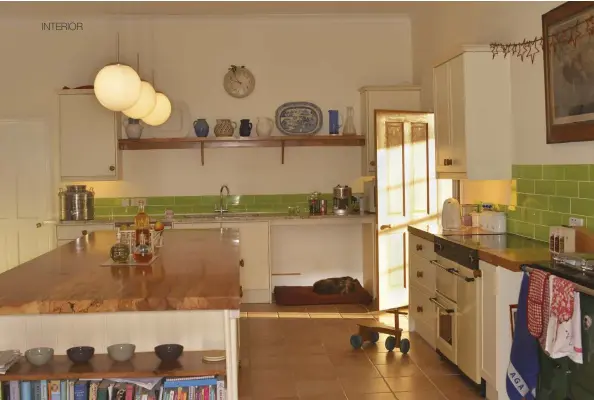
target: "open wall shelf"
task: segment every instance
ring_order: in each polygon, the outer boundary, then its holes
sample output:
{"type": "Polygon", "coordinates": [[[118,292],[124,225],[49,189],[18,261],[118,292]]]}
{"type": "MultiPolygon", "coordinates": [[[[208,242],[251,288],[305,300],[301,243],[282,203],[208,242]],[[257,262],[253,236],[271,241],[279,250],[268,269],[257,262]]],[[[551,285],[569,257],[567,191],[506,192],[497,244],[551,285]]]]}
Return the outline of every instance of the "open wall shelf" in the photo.
{"type": "Polygon", "coordinates": [[[255,147],[281,147],[281,162],[284,164],[285,147],[322,147],[365,146],[365,137],[356,135],[350,136],[335,135],[337,136],[324,135],[322,136],[281,136],[259,137],[222,137],[214,138],[210,137],[204,138],[168,138],[130,139],[121,139],[118,141],[120,150],[143,150],[166,149],[201,149],[201,155],[202,165],[204,165],[204,148],[232,148],[255,147]]]}

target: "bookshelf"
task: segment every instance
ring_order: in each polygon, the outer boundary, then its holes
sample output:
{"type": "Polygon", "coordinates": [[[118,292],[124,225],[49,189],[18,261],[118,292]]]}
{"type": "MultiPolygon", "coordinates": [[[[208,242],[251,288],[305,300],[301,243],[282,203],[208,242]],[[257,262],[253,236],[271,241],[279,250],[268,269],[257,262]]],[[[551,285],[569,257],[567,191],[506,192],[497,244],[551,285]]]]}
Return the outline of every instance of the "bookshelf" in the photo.
{"type": "Polygon", "coordinates": [[[54,356],[52,361],[42,367],[37,367],[31,364],[23,357],[18,363],[13,365],[5,375],[0,375],[0,381],[20,380],[24,381],[47,380],[80,379],[140,378],[158,377],[174,378],[215,375],[226,375],[226,362],[204,363],[201,356],[209,352],[203,351],[188,351],[183,353],[179,359],[172,363],[162,362],[153,352],[135,353],[134,357],[127,362],[116,362],[110,359],[107,354],[97,354],[86,364],[74,364],[64,355],[54,356]]]}

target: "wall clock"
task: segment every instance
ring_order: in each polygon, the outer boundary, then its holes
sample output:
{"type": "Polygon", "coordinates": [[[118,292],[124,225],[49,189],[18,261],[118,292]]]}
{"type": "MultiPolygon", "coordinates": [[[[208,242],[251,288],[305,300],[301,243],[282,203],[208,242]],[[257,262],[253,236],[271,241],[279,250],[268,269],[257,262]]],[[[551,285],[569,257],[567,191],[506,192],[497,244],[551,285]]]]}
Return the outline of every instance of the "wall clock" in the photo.
{"type": "Polygon", "coordinates": [[[223,80],[223,85],[226,92],[233,97],[238,98],[244,98],[250,95],[253,91],[255,87],[255,77],[248,69],[242,66],[231,65],[223,80]]]}

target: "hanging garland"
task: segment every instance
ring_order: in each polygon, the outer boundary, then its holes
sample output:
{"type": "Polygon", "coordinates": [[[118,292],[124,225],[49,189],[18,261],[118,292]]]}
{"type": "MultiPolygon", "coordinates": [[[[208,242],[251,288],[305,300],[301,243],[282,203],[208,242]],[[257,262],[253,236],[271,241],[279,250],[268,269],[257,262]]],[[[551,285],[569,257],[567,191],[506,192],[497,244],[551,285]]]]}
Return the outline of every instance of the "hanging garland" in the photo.
{"type": "MultiPolygon", "coordinates": [[[[581,38],[594,36],[594,15],[582,20],[577,20],[575,24],[548,37],[548,46],[551,51],[555,51],[559,46],[568,45],[577,46],[577,43],[581,38]]],[[[537,54],[542,52],[543,48],[543,38],[536,37],[532,40],[523,40],[522,42],[505,44],[496,42],[490,44],[491,51],[494,59],[498,54],[503,54],[504,58],[508,55],[519,57],[522,61],[529,58],[533,64],[537,54]]]]}

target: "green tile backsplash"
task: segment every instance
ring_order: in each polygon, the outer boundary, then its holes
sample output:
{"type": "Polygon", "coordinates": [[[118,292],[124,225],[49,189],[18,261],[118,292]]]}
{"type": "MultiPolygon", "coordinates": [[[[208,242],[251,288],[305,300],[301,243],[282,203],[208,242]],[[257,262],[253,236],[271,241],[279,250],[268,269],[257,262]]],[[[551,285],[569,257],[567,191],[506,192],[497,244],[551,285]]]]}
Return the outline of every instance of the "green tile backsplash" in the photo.
{"type": "Polygon", "coordinates": [[[548,226],[567,224],[570,216],[582,217],[587,228],[594,230],[594,165],[512,165],[512,175],[515,182],[517,201],[516,209],[510,208],[507,213],[508,225],[508,232],[544,241],[548,241],[548,226]]]}
{"type": "MultiPolygon", "coordinates": [[[[229,195],[227,202],[230,210],[243,211],[271,211],[286,212],[289,206],[299,206],[303,209],[307,209],[307,201],[309,194],[283,194],[281,195],[229,195]]],[[[150,215],[160,216],[164,215],[166,209],[171,209],[177,214],[209,213],[214,211],[219,202],[219,196],[207,195],[209,196],[183,196],[147,197],[146,212],[150,215]]],[[[95,216],[132,216],[137,214],[137,206],[121,207],[122,200],[128,198],[95,198],[95,216]]],[[[332,193],[325,193],[320,196],[330,202],[332,198],[332,193]]]]}

